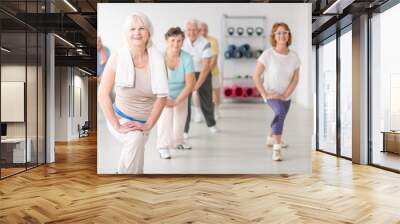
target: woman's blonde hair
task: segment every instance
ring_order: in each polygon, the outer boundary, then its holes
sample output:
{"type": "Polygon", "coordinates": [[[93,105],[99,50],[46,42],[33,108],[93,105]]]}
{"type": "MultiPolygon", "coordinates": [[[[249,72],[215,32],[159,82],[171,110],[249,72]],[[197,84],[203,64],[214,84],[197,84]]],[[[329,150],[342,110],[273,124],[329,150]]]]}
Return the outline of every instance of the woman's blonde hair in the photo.
{"type": "Polygon", "coordinates": [[[292,37],[291,32],[289,27],[286,23],[282,22],[276,22],[272,27],[272,28],[270,36],[270,44],[274,47],[276,47],[275,33],[279,27],[282,27],[286,29],[289,33],[289,38],[287,43],[287,47],[291,45],[292,39],[292,37]]]}
{"type": "Polygon", "coordinates": [[[142,13],[138,12],[135,12],[127,16],[124,26],[124,33],[126,34],[130,29],[135,22],[140,21],[142,22],[145,28],[148,32],[149,34],[149,38],[146,45],[146,48],[148,48],[152,46],[152,39],[151,41],[153,34],[153,26],[151,22],[147,16],[142,13]]]}

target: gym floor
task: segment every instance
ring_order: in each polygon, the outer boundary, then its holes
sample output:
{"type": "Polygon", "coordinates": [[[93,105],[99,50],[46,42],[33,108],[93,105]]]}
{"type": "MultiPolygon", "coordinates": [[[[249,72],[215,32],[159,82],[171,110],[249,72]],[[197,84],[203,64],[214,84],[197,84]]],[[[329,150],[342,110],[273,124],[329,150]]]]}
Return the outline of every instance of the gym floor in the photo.
{"type": "MultiPolygon", "coordinates": [[[[190,139],[186,143],[192,146],[193,150],[171,150],[172,160],[161,159],[155,146],[156,140],[156,129],[153,129],[146,147],[144,172],[148,174],[257,174],[296,173],[311,173],[311,142],[313,125],[312,118],[312,110],[307,110],[293,103],[285,121],[284,134],[284,141],[289,144],[289,148],[283,150],[283,161],[279,162],[272,161],[272,149],[265,146],[267,129],[273,118],[273,113],[269,107],[263,104],[245,103],[225,103],[221,105],[222,118],[217,121],[217,125],[221,132],[214,135],[209,132],[205,122],[199,123],[191,123],[190,139]]],[[[99,164],[99,170],[103,170],[103,173],[115,173],[119,153],[117,153],[119,144],[108,132],[105,122],[99,122],[99,145],[99,161],[103,161],[103,157],[113,157],[115,160],[108,160],[110,164],[99,164]],[[107,135],[102,132],[106,131],[107,135]]]]}

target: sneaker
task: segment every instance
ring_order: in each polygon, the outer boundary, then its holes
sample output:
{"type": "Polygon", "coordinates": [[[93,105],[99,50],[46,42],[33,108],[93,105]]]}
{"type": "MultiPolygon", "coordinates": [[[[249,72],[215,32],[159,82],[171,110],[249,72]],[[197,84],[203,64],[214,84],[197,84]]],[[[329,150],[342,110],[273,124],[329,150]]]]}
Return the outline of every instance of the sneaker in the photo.
{"type": "Polygon", "coordinates": [[[189,134],[185,132],[184,131],[183,137],[185,140],[190,138],[189,134]]]}
{"type": "Polygon", "coordinates": [[[281,149],[281,145],[279,144],[274,144],[273,147],[272,159],[275,161],[282,161],[281,149]]]}
{"type": "Polygon", "coordinates": [[[211,127],[209,127],[209,131],[213,134],[215,134],[221,131],[216,127],[216,125],[215,125],[211,127]]]}
{"type": "Polygon", "coordinates": [[[196,113],[194,117],[194,122],[199,123],[201,123],[203,121],[202,117],[200,113],[196,113]]]}
{"type": "Polygon", "coordinates": [[[179,144],[175,146],[175,149],[182,150],[189,150],[193,148],[191,146],[184,143],[180,144],[179,144]]]}
{"type": "Polygon", "coordinates": [[[215,120],[218,120],[220,117],[221,119],[221,117],[220,113],[218,109],[215,109],[214,116],[215,120]]]}
{"type": "MultiPolygon", "coordinates": [[[[274,145],[274,141],[272,137],[268,136],[267,139],[266,145],[269,147],[272,147],[274,145]]],[[[281,144],[280,144],[282,148],[287,148],[288,146],[288,144],[284,143],[286,142],[281,141],[281,144]]]]}
{"type": "Polygon", "coordinates": [[[167,148],[161,148],[159,149],[160,157],[160,158],[165,159],[171,159],[171,154],[170,156],[169,149],[167,148]]]}

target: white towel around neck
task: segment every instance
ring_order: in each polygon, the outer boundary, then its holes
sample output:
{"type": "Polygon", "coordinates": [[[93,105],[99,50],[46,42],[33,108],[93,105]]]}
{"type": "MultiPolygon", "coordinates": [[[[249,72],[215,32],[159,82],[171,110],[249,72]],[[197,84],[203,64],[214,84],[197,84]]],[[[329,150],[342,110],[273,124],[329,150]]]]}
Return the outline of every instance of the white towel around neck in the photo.
{"type": "MultiPolygon", "coordinates": [[[[168,95],[168,84],[167,73],[164,59],[162,54],[153,46],[147,49],[149,60],[150,75],[153,94],[162,95],[168,95]]],[[[130,51],[126,45],[118,51],[117,60],[115,80],[115,85],[122,87],[135,87],[135,69],[133,61],[133,56],[130,51]]]]}

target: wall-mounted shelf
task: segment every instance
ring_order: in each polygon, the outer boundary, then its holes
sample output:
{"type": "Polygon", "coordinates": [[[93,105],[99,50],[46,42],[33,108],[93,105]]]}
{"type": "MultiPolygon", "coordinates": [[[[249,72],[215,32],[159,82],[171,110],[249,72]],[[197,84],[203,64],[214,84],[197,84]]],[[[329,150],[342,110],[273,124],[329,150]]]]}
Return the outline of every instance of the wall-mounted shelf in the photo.
{"type": "MultiPolygon", "coordinates": [[[[265,50],[267,46],[268,40],[266,33],[266,16],[235,16],[223,15],[221,25],[221,45],[222,49],[221,66],[221,73],[223,89],[242,87],[245,89],[255,86],[254,85],[251,75],[255,68],[257,59],[254,55],[254,51],[259,50],[265,50]],[[253,55],[252,57],[234,57],[226,58],[225,55],[229,45],[236,45],[236,50],[230,50],[229,55],[236,55],[234,51],[238,51],[238,47],[247,44],[248,44],[253,55]],[[241,35],[236,33],[239,26],[245,32],[241,35]],[[263,33],[259,35],[255,31],[258,27],[262,28],[263,33]],[[253,28],[253,32],[251,36],[246,32],[249,27],[253,28]],[[247,75],[249,78],[237,78],[238,75],[243,76],[247,75]]],[[[258,100],[259,95],[255,94],[250,96],[236,96],[224,97],[226,98],[242,100],[258,100]]]]}
{"type": "Polygon", "coordinates": [[[241,35],[243,36],[235,35],[224,35],[226,39],[227,38],[266,38],[266,36],[264,35],[259,36],[255,35],[241,35]]]}

